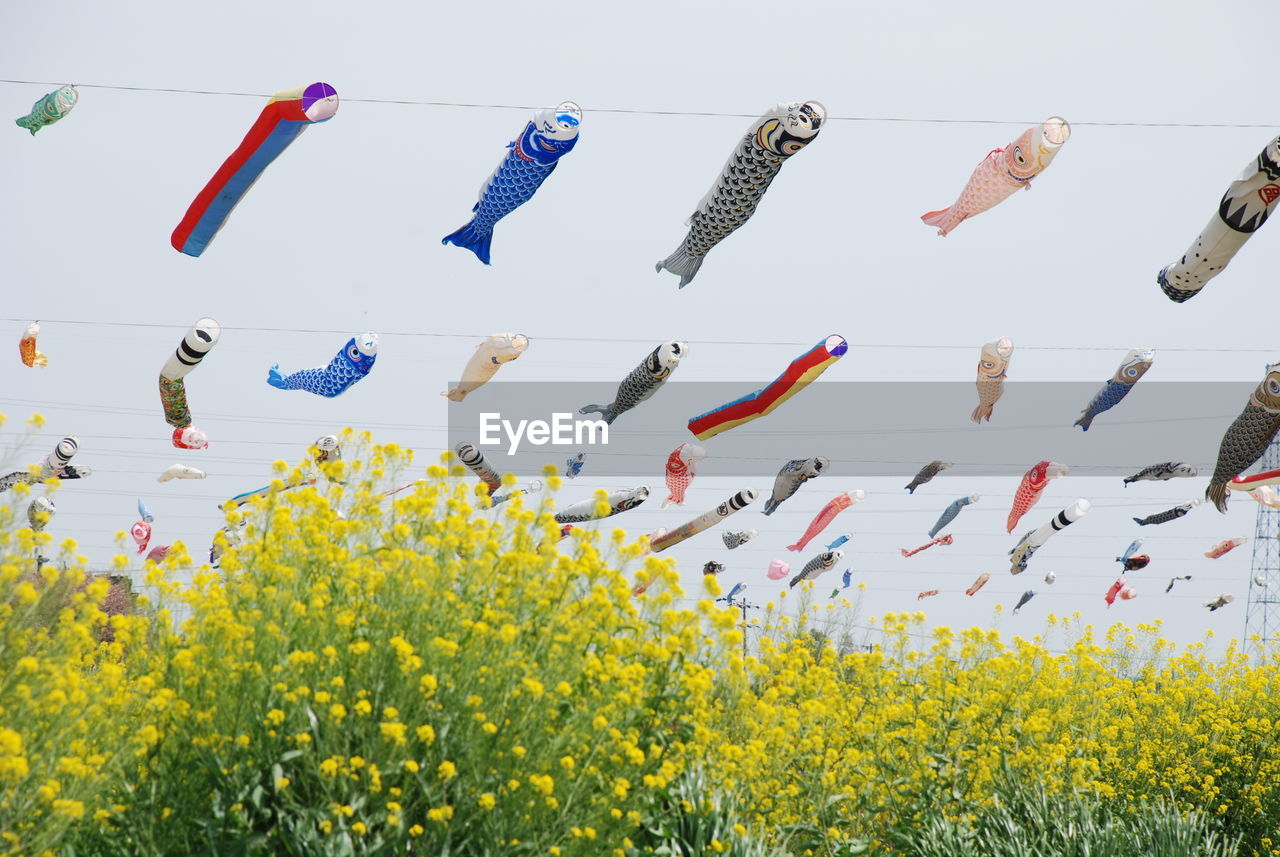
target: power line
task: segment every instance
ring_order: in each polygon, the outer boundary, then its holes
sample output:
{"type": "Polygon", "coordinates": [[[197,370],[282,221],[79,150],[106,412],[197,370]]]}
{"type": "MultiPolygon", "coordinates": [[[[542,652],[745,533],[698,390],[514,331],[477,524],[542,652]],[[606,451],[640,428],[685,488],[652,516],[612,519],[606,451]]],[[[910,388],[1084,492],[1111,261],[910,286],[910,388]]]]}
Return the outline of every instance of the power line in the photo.
{"type": "MultiPolygon", "coordinates": [[[[983,125],[1036,125],[1044,119],[1020,120],[966,118],[828,115],[827,121],[877,123],[983,125]]],[[[545,109],[546,105],[524,105],[426,100],[347,97],[339,96],[345,102],[405,106],[531,111],[545,109]]],[[[1214,123],[1109,121],[1071,121],[1072,126],[1085,127],[1198,128],[1271,129],[1277,126],[1272,123],[1214,123]]],[[[257,93],[223,90],[210,90],[83,83],[75,83],[80,88],[135,92],[258,98],[270,98],[275,93],[257,93]]],[[[761,114],[717,111],[690,111],[613,107],[588,108],[585,113],[657,116],[677,116],[755,119],[761,114]]],[[[0,83],[60,87],[61,82],[12,79],[0,79],[0,83]]]]}
{"type": "MultiPolygon", "coordinates": [[[[41,324],[58,324],[102,327],[154,328],[183,331],[189,329],[189,323],[178,324],[72,319],[40,318],[41,324]]],[[[980,344],[896,343],[864,343],[848,342],[848,348],[855,349],[951,350],[980,351],[980,344]]],[[[334,329],[221,325],[222,331],[339,335],[351,336],[352,328],[334,329]]],[[[690,344],[700,345],[765,346],[803,347],[813,345],[813,340],[780,341],[776,340],[689,339],[690,344]]],[[[612,343],[651,343],[659,341],[664,337],[638,338],[530,335],[530,339],[564,342],[612,343]]],[[[453,333],[433,331],[378,331],[380,337],[407,337],[474,340],[487,338],[492,333],[453,333]]],[[[1212,347],[1179,347],[1153,346],[1153,350],[1174,353],[1252,353],[1275,354],[1276,348],[1212,347]]],[[[1017,345],[1020,351],[1106,352],[1126,352],[1132,344],[1114,346],[1017,345]]],[[[25,324],[34,319],[0,316],[0,321],[25,324]]]]}

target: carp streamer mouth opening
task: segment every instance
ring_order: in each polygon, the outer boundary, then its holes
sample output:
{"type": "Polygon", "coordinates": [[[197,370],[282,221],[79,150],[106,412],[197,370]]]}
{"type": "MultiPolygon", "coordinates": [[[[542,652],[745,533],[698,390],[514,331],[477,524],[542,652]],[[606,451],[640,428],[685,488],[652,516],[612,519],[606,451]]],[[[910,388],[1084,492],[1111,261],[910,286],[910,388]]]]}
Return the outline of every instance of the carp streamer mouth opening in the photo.
{"type": "Polygon", "coordinates": [[[1071,135],[1071,129],[1066,120],[1061,117],[1053,116],[1046,120],[1042,125],[1042,131],[1046,142],[1054,146],[1060,146],[1066,142],[1071,135]]]}

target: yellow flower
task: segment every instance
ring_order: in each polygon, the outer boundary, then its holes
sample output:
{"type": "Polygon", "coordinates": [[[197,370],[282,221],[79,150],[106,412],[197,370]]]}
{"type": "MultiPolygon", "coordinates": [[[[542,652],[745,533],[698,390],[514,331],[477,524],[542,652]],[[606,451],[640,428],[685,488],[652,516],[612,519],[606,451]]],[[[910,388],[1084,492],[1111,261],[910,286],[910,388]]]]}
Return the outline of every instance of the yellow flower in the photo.
{"type": "Polygon", "coordinates": [[[486,792],[480,795],[478,799],[478,804],[482,810],[492,810],[496,805],[496,797],[491,793],[486,792]]]}
{"type": "Polygon", "coordinates": [[[452,780],[457,774],[457,767],[451,762],[446,760],[440,763],[437,769],[437,776],[444,781],[452,780]]]}

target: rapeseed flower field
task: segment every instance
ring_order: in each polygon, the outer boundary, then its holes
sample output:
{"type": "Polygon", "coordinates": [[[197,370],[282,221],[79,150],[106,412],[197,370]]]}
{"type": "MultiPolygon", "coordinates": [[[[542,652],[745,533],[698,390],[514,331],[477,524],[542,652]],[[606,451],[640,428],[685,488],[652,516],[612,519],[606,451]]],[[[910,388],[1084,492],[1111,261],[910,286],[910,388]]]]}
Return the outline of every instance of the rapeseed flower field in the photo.
{"type": "MultiPolygon", "coordinates": [[[[48,536],[25,527],[25,486],[18,487],[0,525],[0,848],[12,855],[399,854],[582,857],[647,855],[1280,854],[1280,663],[1251,661],[1234,647],[1218,661],[1159,641],[1159,627],[1091,629],[1068,616],[1048,628],[1066,654],[1051,654],[1044,638],[1004,640],[992,630],[938,631],[919,646],[920,614],[882,617],[887,643],[869,652],[838,654],[803,617],[772,618],[745,657],[739,613],[715,606],[720,586],[709,576],[698,593],[683,593],[674,566],[622,531],[561,535],[543,502],[519,496],[496,508],[447,456],[407,491],[381,496],[412,467],[410,452],[347,433],[348,460],[323,464],[324,480],[228,511],[217,570],[177,548],[148,574],[160,597],[140,598],[131,615],[104,613],[107,581],[87,579],[73,541],[37,572],[33,556],[48,536]],[[194,570],[191,587],[171,583],[174,569],[194,570]]],[[[278,462],[280,487],[302,475],[278,462]]]]}

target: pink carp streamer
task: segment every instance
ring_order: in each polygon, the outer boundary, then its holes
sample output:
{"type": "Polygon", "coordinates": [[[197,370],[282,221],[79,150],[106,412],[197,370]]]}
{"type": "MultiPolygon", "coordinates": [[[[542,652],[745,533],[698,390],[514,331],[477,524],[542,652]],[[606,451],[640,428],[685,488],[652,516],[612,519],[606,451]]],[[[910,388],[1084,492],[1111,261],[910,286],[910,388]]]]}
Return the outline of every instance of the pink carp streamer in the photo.
{"type": "Polygon", "coordinates": [[[938,235],[945,236],[963,221],[993,207],[1019,190],[1031,190],[1031,181],[1047,169],[1061,147],[1070,136],[1071,130],[1065,119],[1055,116],[1027,130],[1007,146],[993,150],[977,165],[956,202],[947,208],[926,213],[921,218],[925,224],[938,227],[938,235]]]}
{"type": "Polygon", "coordinates": [[[1067,466],[1046,460],[1039,462],[1030,469],[1024,475],[1015,493],[1011,511],[1008,517],[1006,532],[1012,533],[1018,522],[1039,500],[1050,480],[1069,473],[1067,466]]]}
{"type": "Polygon", "coordinates": [[[859,489],[853,492],[848,492],[838,495],[827,503],[814,518],[800,539],[795,543],[786,547],[791,551],[802,551],[812,539],[822,532],[841,511],[865,499],[866,491],[859,489]]]}
{"type": "Polygon", "coordinates": [[[966,591],[966,595],[972,596],[978,592],[990,579],[990,573],[982,573],[966,591]]]}

